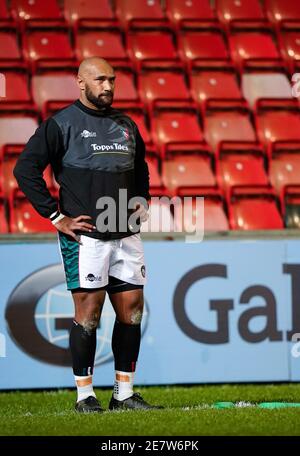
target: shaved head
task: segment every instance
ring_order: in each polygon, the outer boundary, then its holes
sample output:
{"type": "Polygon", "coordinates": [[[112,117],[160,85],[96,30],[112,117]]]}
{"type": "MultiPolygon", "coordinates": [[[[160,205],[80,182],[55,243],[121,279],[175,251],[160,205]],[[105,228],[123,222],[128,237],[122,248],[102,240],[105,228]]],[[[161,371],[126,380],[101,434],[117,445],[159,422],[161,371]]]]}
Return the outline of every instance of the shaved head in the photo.
{"type": "Polygon", "coordinates": [[[98,57],[91,57],[82,61],[78,69],[78,75],[80,75],[83,77],[86,75],[96,71],[100,71],[105,68],[109,68],[113,73],[113,69],[112,67],[105,59],[98,57]]]}
{"type": "Polygon", "coordinates": [[[77,79],[81,92],[80,101],[88,107],[94,109],[102,110],[111,106],[113,100],[115,76],[113,68],[105,59],[98,57],[91,57],[82,61],[79,67],[77,79]]]}

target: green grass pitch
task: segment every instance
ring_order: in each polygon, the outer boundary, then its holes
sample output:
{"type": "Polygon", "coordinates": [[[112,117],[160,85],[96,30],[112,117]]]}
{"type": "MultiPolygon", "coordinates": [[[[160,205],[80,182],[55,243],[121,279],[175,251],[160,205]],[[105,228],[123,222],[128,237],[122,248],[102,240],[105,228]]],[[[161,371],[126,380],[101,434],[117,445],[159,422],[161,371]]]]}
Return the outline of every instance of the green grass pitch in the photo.
{"type": "MultiPolygon", "coordinates": [[[[164,410],[144,411],[127,411],[105,412],[101,414],[83,415],[76,414],[73,410],[75,391],[64,390],[40,392],[0,392],[0,435],[27,435],[44,436],[48,435],[67,436],[72,435],[149,436],[154,435],[165,436],[188,435],[201,436],[206,435],[211,436],[224,435],[228,436],[241,435],[245,436],[264,435],[300,435],[300,408],[262,409],[254,405],[263,402],[300,402],[300,384],[269,384],[265,385],[231,385],[178,387],[180,386],[136,388],[147,401],[165,406],[164,410]],[[213,404],[222,401],[231,401],[237,404],[236,408],[226,409],[214,409],[213,404]]],[[[107,409],[112,390],[97,389],[96,393],[104,408],[107,409]]]]}

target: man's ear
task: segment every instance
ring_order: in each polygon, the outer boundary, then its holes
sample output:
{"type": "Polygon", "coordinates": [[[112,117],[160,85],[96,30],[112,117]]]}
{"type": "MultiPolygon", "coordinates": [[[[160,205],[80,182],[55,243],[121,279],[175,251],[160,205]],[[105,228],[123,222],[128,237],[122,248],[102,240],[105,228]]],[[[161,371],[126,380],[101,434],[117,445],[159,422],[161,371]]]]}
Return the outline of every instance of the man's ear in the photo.
{"type": "Polygon", "coordinates": [[[85,89],[84,84],[84,82],[81,76],[79,75],[77,75],[77,83],[80,89],[81,90],[83,91],[85,89]]]}

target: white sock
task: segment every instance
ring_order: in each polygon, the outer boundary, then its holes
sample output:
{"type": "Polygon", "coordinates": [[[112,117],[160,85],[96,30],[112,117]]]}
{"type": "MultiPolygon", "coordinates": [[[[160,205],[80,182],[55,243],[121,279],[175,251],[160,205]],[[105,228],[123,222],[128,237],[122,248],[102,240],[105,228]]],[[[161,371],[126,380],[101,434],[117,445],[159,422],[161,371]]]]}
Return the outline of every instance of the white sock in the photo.
{"type": "Polygon", "coordinates": [[[96,395],[93,390],[92,380],[92,376],[78,376],[74,375],[77,388],[77,402],[78,402],[87,398],[87,397],[92,396],[96,397],[96,395]]]}
{"type": "Polygon", "coordinates": [[[132,396],[134,392],[133,391],[133,384],[134,372],[129,372],[115,371],[115,379],[113,397],[117,400],[122,401],[132,396]]]}

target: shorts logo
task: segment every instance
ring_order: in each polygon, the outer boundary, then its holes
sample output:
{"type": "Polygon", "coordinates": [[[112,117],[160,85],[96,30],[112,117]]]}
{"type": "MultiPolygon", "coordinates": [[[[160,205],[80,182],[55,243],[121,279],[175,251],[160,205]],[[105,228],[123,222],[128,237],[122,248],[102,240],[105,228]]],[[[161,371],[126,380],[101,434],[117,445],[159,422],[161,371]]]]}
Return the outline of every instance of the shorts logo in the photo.
{"type": "Polygon", "coordinates": [[[101,276],[95,276],[91,273],[89,274],[85,277],[86,282],[87,281],[93,282],[96,281],[101,281],[101,276]]]}
{"type": "Polygon", "coordinates": [[[143,277],[144,279],[146,275],[145,266],[145,265],[142,265],[141,268],[141,273],[143,277]]]}
{"type": "Polygon", "coordinates": [[[87,130],[83,130],[81,133],[81,137],[84,138],[95,137],[97,136],[96,132],[91,132],[87,130]]]}

